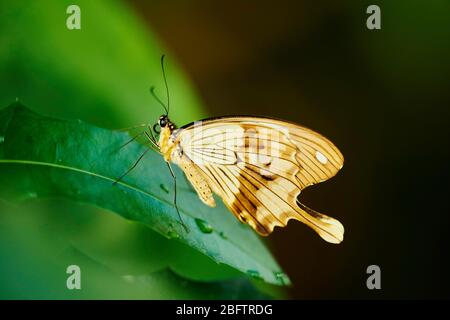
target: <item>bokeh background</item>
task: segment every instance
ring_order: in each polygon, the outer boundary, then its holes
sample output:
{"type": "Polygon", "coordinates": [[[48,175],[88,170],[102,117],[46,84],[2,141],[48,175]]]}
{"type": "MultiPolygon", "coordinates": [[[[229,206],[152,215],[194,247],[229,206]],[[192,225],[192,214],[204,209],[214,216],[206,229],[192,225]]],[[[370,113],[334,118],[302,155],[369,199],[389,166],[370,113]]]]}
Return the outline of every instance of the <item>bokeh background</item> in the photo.
{"type": "MultiPolygon", "coordinates": [[[[0,103],[4,107],[19,97],[27,106],[44,113],[71,118],[79,118],[105,127],[116,128],[154,120],[161,112],[148,93],[148,87],[154,83],[163,92],[159,55],[166,53],[174,120],[180,124],[204,117],[232,114],[255,114],[287,119],[315,129],[331,139],[342,151],[346,160],[343,170],[333,179],[305,190],[301,195],[302,201],[310,207],[339,219],[346,228],[344,243],[337,246],[326,243],[302,224],[293,222],[269,237],[268,244],[294,284],[283,296],[300,299],[321,298],[448,298],[449,275],[448,232],[450,225],[448,194],[450,79],[450,4],[447,0],[421,1],[226,1],[129,1],[78,1],[82,11],[82,31],[65,30],[65,9],[69,3],[3,3],[0,24],[0,103]],[[380,265],[382,275],[382,289],[370,291],[366,286],[366,267],[372,264],[380,265]],[[366,7],[374,3],[381,7],[382,30],[366,29],[366,7]]],[[[83,227],[92,226],[91,215],[83,214],[83,227]]],[[[59,203],[38,204],[46,213],[59,203]]]]}

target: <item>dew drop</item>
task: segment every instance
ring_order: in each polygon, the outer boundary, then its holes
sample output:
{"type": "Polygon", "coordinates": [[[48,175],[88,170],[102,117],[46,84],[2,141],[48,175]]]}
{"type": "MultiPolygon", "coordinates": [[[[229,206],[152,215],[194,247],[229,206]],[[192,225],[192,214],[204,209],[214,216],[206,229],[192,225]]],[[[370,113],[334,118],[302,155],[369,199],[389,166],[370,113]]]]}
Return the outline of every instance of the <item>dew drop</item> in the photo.
{"type": "Polygon", "coordinates": [[[283,285],[287,285],[289,283],[289,279],[287,275],[283,272],[279,271],[275,272],[274,271],[274,275],[277,280],[278,281],[283,285]]]}
{"type": "Polygon", "coordinates": [[[170,230],[167,233],[167,237],[170,239],[176,239],[180,238],[179,234],[174,231],[170,230]]]}
{"type": "Polygon", "coordinates": [[[262,280],[262,278],[259,272],[255,270],[247,270],[247,274],[251,276],[251,277],[255,279],[262,280]]]}
{"type": "Polygon", "coordinates": [[[196,218],[195,221],[200,230],[204,233],[212,233],[213,231],[213,229],[211,225],[210,225],[205,221],[201,219],[196,218]]]}
{"type": "Polygon", "coordinates": [[[4,136],[0,136],[0,144],[4,142],[5,140],[4,136]]]}
{"type": "Polygon", "coordinates": [[[220,233],[219,231],[219,236],[224,239],[225,239],[225,240],[229,238],[224,234],[225,233],[221,231],[220,233]]]}
{"type": "Polygon", "coordinates": [[[160,184],[160,188],[166,193],[169,193],[169,190],[167,186],[163,184],[160,184]]]}

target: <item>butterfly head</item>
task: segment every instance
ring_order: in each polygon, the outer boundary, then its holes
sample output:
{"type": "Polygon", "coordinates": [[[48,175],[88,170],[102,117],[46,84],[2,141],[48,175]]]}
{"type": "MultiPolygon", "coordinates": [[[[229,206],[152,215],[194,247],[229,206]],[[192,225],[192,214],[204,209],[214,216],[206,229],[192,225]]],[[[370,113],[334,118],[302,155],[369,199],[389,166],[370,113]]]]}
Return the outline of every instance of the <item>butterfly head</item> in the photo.
{"type": "Polygon", "coordinates": [[[171,132],[174,131],[176,127],[175,126],[170,120],[166,114],[160,116],[157,124],[155,125],[159,126],[160,131],[162,131],[164,129],[168,129],[170,133],[171,132]]]}
{"type": "Polygon", "coordinates": [[[169,123],[170,122],[167,115],[161,115],[158,121],[159,126],[162,128],[166,127],[169,123]]]}

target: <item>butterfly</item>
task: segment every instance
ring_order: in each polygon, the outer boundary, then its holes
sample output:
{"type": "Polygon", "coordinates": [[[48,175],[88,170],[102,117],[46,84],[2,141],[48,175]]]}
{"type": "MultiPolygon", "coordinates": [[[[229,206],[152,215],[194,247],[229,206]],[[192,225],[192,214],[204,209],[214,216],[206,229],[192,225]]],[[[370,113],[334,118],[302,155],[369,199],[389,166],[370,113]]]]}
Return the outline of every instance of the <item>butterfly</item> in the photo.
{"type": "MultiPolygon", "coordinates": [[[[204,204],[211,207],[216,205],[213,194],[217,194],[228,208],[241,222],[246,223],[260,235],[267,236],[277,227],[285,227],[290,219],[302,222],[313,229],[326,241],[332,243],[339,243],[343,240],[344,228],[339,221],[307,207],[298,200],[301,191],[307,187],[333,177],[343,166],[344,159],[342,154],[332,142],[317,132],[291,122],[264,117],[248,116],[235,116],[212,118],[194,122],[178,128],[169,118],[169,99],[166,106],[154,93],[152,88],[152,94],[166,110],[152,129],[160,136],[157,140],[150,130],[145,133],[156,149],[164,158],[173,176],[176,190],[176,179],[170,164],[174,163],[180,167],[204,204]]],[[[174,201],[176,207],[176,191],[174,201]]],[[[164,79],[167,85],[163,67],[164,79]]]]}

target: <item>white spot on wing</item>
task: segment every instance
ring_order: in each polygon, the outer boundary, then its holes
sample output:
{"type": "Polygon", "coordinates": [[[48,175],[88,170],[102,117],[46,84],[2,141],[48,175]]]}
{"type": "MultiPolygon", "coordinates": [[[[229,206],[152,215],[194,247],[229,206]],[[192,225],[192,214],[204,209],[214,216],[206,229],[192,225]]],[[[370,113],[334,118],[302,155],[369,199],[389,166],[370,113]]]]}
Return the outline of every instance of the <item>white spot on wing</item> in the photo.
{"type": "Polygon", "coordinates": [[[320,152],[318,151],[316,151],[316,155],[315,155],[317,160],[321,163],[324,164],[326,164],[328,161],[327,157],[320,152]]]}

